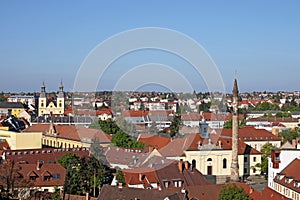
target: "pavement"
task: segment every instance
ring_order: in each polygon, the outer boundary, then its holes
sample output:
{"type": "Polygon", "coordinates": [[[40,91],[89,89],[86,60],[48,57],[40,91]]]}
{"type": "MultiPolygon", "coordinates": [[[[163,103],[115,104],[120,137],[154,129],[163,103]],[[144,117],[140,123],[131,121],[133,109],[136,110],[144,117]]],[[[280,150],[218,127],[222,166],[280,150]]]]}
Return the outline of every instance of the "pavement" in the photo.
{"type": "Polygon", "coordinates": [[[267,187],[267,181],[264,176],[251,176],[247,178],[246,183],[247,184],[256,190],[260,191],[264,190],[265,187],[267,187]]]}

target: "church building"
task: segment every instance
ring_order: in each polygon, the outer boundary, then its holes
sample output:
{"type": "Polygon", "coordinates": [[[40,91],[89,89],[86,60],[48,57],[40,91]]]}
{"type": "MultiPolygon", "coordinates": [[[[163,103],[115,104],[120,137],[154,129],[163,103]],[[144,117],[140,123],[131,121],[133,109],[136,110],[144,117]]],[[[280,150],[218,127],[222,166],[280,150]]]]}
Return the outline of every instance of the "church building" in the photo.
{"type": "Polygon", "coordinates": [[[65,99],[64,95],[63,86],[62,82],[60,83],[58,95],[57,94],[56,100],[49,100],[47,97],[46,91],[45,90],[45,86],[44,81],[41,88],[41,92],[38,101],[38,114],[39,116],[46,115],[63,115],[64,113],[64,109],[65,99]]]}

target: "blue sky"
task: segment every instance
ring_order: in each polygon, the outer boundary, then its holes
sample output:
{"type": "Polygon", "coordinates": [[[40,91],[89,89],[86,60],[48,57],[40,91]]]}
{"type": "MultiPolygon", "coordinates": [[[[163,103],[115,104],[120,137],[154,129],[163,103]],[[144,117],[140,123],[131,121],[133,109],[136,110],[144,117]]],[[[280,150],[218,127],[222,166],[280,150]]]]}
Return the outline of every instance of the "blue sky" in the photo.
{"type": "MultiPolygon", "coordinates": [[[[235,71],[237,69],[240,91],[275,91],[279,90],[292,91],[299,91],[300,57],[300,1],[159,1],[78,1],[74,0],[56,1],[28,1],[1,0],[0,5],[0,58],[1,78],[0,91],[12,92],[31,91],[39,91],[41,83],[45,80],[47,92],[57,90],[61,79],[63,80],[66,90],[72,90],[75,77],[80,66],[91,50],[104,40],[120,32],[135,28],[148,27],[159,27],[172,29],[184,33],[198,42],[209,54],[217,65],[224,81],[226,90],[231,91],[235,71]]],[[[99,89],[111,89],[117,79],[139,60],[139,63],[158,62],[167,63],[187,71],[187,77],[191,82],[196,91],[206,90],[202,78],[189,76],[189,68],[184,62],[164,53],[144,51],[146,52],[133,54],[116,62],[99,85],[99,89]]]]}

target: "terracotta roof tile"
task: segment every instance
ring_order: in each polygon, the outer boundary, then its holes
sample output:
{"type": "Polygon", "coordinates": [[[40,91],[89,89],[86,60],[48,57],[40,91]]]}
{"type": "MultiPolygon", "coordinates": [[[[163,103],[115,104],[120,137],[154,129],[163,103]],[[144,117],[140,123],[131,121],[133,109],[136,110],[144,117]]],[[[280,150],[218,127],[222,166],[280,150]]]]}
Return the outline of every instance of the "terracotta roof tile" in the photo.
{"type": "Polygon", "coordinates": [[[140,134],[137,141],[140,142],[142,142],[148,145],[157,148],[155,149],[160,149],[167,145],[171,140],[170,138],[167,138],[155,135],[147,134],[140,134]]]}

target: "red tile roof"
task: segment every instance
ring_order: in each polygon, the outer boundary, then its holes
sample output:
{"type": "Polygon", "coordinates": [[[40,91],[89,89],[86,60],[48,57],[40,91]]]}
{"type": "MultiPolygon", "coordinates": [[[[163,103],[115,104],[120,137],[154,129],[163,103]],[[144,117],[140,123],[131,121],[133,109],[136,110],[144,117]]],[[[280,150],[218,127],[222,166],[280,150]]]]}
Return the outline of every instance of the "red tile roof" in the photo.
{"type": "MultiPolygon", "coordinates": [[[[274,135],[268,131],[264,129],[257,129],[251,126],[244,126],[238,130],[239,134],[239,138],[243,141],[281,141],[281,138],[277,137],[279,136],[274,135]]],[[[221,133],[221,136],[231,137],[232,135],[232,130],[230,129],[223,129],[221,133]]]]}
{"type": "Polygon", "coordinates": [[[33,164],[37,163],[38,160],[42,161],[45,163],[56,163],[59,158],[64,155],[69,153],[78,155],[80,157],[89,156],[89,150],[86,148],[81,148],[63,149],[45,148],[41,148],[43,149],[38,149],[18,150],[6,150],[3,152],[5,156],[5,160],[10,160],[15,162],[16,163],[26,163],[33,164]]]}
{"type": "Polygon", "coordinates": [[[201,173],[196,169],[192,169],[190,164],[186,162],[188,167],[189,168],[185,168],[185,163],[181,161],[174,161],[161,168],[156,169],[152,168],[144,168],[124,169],[122,170],[124,174],[125,178],[125,182],[130,185],[144,184],[149,184],[158,183],[161,188],[165,190],[164,182],[167,181],[169,182],[169,188],[175,187],[173,181],[178,180],[183,181],[182,187],[197,185],[205,185],[210,184],[201,173]],[[182,172],[180,170],[179,165],[181,165],[182,172]]]}
{"type": "Polygon", "coordinates": [[[157,148],[155,149],[160,149],[167,145],[171,140],[170,138],[167,138],[155,135],[147,134],[140,134],[137,141],[140,142],[142,142],[148,145],[157,148]]]}
{"type": "Polygon", "coordinates": [[[122,116],[125,117],[138,117],[147,116],[149,112],[150,111],[140,110],[123,110],[122,112],[122,116]]]}
{"type": "MultiPolygon", "coordinates": [[[[30,180],[30,176],[34,176],[37,178],[34,180],[30,181],[33,185],[34,186],[38,187],[45,186],[63,186],[65,181],[66,169],[59,164],[51,164],[43,163],[45,164],[41,164],[39,168],[37,168],[37,164],[19,164],[18,167],[18,173],[22,175],[25,180],[30,180]],[[46,176],[50,176],[48,180],[44,180],[45,175],[46,176]],[[57,174],[59,178],[54,178],[53,175],[57,177],[57,174]]],[[[17,187],[27,186],[28,185],[23,185],[20,183],[21,185],[17,185],[17,187]]]]}
{"type": "Polygon", "coordinates": [[[199,144],[202,140],[200,134],[190,134],[183,138],[179,138],[173,139],[170,143],[159,150],[161,154],[168,157],[169,156],[180,156],[184,154],[184,151],[189,150],[197,150],[198,148],[198,142],[199,144]]]}
{"type": "Polygon", "coordinates": [[[39,124],[33,124],[33,125],[23,130],[23,132],[41,132],[48,135],[51,129],[51,126],[53,126],[58,138],[69,139],[69,140],[80,141],[86,141],[90,142],[92,138],[98,138],[99,142],[102,143],[110,143],[112,138],[111,136],[105,133],[101,130],[95,129],[86,128],[82,126],[67,125],[39,124]]]}
{"type": "Polygon", "coordinates": [[[299,171],[300,167],[300,159],[296,158],[285,168],[278,174],[276,176],[274,179],[274,182],[278,183],[295,191],[298,193],[300,192],[300,175],[299,171]],[[295,188],[295,185],[294,184],[298,184],[295,188]]]}

